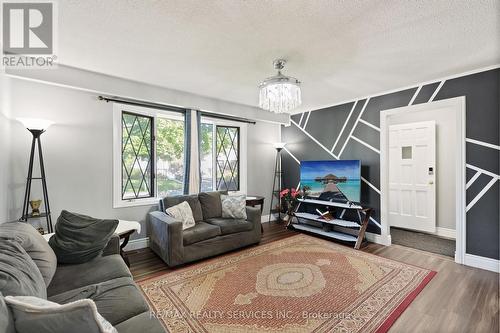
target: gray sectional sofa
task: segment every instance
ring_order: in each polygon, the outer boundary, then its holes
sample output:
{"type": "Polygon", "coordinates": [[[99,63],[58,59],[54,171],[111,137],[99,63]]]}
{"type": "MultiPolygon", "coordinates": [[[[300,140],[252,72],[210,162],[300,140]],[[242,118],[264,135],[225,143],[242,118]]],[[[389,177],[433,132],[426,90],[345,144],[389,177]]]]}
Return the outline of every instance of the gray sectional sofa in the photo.
{"type": "MultiPolygon", "coordinates": [[[[119,253],[119,236],[113,236],[108,243],[102,255],[82,264],[66,265],[56,265],[55,256],[43,237],[32,227],[26,223],[14,222],[0,224],[0,248],[5,248],[5,251],[0,251],[0,333],[15,333],[12,311],[5,305],[4,296],[30,296],[45,297],[51,301],[62,304],[85,298],[91,299],[95,302],[98,312],[117,329],[118,333],[127,333],[148,332],[155,333],[166,332],[162,325],[157,319],[150,315],[149,307],[138,288],[134,283],[130,272],[119,253]],[[26,264],[21,267],[17,264],[13,265],[11,258],[19,256],[24,258],[26,264]],[[9,243],[17,246],[18,253],[7,253],[9,243]],[[47,287],[44,279],[36,277],[51,277],[47,287]]],[[[72,327],[68,327],[67,332],[72,332],[72,327]]],[[[33,326],[33,332],[37,332],[37,328],[33,326]]]]}
{"type": "Polygon", "coordinates": [[[167,265],[171,267],[213,256],[232,250],[260,242],[261,238],[261,212],[259,208],[246,207],[247,219],[245,220],[222,218],[221,192],[203,192],[196,195],[190,195],[167,197],[160,201],[160,211],[151,212],[148,221],[149,245],[151,249],[164,260],[167,265]],[[165,213],[165,209],[178,204],[186,200],[191,208],[196,225],[183,231],[181,222],[176,220],[165,213]]]}

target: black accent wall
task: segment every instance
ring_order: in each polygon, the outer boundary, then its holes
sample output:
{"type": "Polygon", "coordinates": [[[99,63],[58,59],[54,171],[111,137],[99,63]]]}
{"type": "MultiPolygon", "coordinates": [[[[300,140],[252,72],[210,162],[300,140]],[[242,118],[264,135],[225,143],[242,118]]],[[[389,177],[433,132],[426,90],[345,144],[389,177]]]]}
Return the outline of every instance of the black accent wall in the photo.
{"type": "MultiPolygon", "coordinates": [[[[447,80],[441,86],[439,81],[424,85],[418,90],[418,86],[396,92],[369,98],[366,105],[364,99],[292,116],[292,126],[282,126],[282,141],[287,143],[286,149],[291,153],[282,152],[282,162],[284,187],[296,187],[299,182],[299,164],[290,154],[299,160],[361,159],[362,163],[362,203],[374,208],[374,220],[380,223],[380,196],[378,192],[380,188],[380,133],[376,128],[380,127],[380,111],[408,105],[417,91],[419,91],[412,104],[427,103],[435,93],[434,101],[462,96],[466,97],[466,138],[497,146],[496,148],[468,142],[466,146],[467,182],[476,174],[475,166],[485,171],[467,189],[466,197],[467,205],[471,204],[467,212],[466,237],[466,253],[495,259],[499,259],[500,191],[499,179],[500,169],[500,102],[500,68],[447,80]],[[371,148],[352,138],[352,136],[368,144],[371,148]],[[339,137],[345,122],[345,129],[339,137]],[[473,203],[479,194],[480,199],[473,203]],[[358,121],[359,114],[362,121],[358,121]],[[369,126],[366,122],[376,127],[369,126]]],[[[368,231],[380,234],[380,229],[371,222],[368,231]]]]}

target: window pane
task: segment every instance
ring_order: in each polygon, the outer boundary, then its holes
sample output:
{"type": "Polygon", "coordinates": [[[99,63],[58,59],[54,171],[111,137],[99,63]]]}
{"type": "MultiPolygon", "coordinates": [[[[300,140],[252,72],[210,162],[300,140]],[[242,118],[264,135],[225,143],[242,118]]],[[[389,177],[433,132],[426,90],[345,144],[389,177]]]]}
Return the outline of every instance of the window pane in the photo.
{"type": "Polygon", "coordinates": [[[176,195],[183,194],[184,182],[184,121],[180,120],[163,118],[158,117],[157,120],[157,138],[156,142],[157,146],[156,150],[157,156],[157,178],[158,196],[163,197],[169,195],[176,195]]]}
{"type": "Polygon", "coordinates": [[[201,137],[200,144],[200,156],[201,178],[201,191],[207,192],[208,191],[213,191],[213,139],[214,125],[207,123],[201,123],[200,133],[201,137]]]}
{"type": "Polygon", "coordinates": [[[153,197],[152,174],[152,146],[151,142],[152,128],[152,119],[151,117],[122,112],[122,199],[153,197]]]}
{"type": "Polygon", "coordinates": [[[412,159],[412,146],[403,146],[402,149],[402,159],[412,159]]]}
{"type": "Polygon", "coordinates": [[[239,191],[239,128],[237,127],[217,126],[216,131],[216,154],[217,176],[217,190],[239,191]]]}

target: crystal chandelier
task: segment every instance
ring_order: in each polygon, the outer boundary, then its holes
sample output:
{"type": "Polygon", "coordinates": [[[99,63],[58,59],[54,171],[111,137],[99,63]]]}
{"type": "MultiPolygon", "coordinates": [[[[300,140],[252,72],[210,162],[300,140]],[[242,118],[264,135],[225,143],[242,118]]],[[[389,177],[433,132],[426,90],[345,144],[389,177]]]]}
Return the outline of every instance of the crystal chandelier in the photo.
{"type": "Polygon", "coordinates": [[[301,95],[300,82],[295,78],[283,75],[281,71],[284,67],[286,61],[282,59],[278,59],[273,62],[274,68],[278,71],[277,75],[265,79],[259,86],[260,90],[259,105],[262,109],[277,113],[287,112],[298,107],[301,103],[301,95]]]}

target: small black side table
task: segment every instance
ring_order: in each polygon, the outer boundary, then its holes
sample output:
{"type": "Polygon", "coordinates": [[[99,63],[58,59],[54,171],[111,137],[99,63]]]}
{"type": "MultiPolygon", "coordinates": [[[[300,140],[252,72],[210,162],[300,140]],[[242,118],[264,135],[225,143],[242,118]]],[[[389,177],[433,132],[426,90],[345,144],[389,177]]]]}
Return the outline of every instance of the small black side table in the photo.
{"type": "MultiPolygon", "coordinates": [[[[264,199],[266,199],[262,196],[258,196],[248,195],[246,199],[246,206],[256,207],[254,206],[259,205],[260,205],[261,214],[262,214],[264,206],[264,199]]],[[[263,227],[261,222],[261,231],[263,234],[263,227]]]]}

